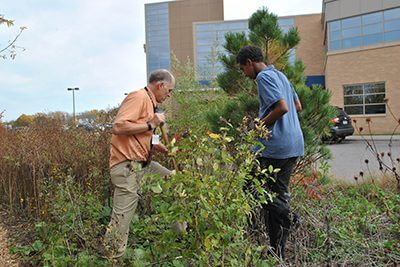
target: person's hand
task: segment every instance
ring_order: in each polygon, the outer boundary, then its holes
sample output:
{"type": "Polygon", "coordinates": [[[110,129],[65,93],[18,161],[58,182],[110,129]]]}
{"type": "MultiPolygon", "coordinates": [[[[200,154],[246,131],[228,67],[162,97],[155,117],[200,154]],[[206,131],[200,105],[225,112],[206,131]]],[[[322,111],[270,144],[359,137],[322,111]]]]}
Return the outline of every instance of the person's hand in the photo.
{"type": "Polygon", "coordinates": [[[160,143],[158,144],[154,144],[153,147],[155,150],[155,151],[163,153],[168,153],[168,150],[164,144],[160,143]]]}
{"type": "Polygon", "coordinates": [[[165,122],[165,117],[164,113],[154,113],[154,117],[148,122],[154,127],[152,128],[155,128],[161,124],[165,122]]]}

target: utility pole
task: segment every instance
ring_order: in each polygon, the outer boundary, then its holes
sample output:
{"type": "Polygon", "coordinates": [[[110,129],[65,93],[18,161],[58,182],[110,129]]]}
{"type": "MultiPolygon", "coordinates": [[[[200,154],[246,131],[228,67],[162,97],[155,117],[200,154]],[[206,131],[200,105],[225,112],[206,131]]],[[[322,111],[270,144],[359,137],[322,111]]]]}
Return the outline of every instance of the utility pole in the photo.
{"type": "Polygon", "coordinates": [[[75,96],[74,92],[80,89],[78,88],[67,88],[68,91],[72,91],[73,95],[73,116],[74,124],[76,123],[75,110],[75,96]]]}

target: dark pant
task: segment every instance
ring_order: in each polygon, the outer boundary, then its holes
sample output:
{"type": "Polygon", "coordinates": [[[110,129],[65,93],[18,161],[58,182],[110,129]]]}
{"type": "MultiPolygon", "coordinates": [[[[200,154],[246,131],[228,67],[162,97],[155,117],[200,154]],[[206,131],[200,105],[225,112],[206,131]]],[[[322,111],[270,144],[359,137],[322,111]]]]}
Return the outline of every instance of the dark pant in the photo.
{"type": "Polygon", "coordinates": [[[269,235],[271,247],[279,257],[284,258],[284,251],[290,228],[296,215],[291,212],[289,207],[290,195],[288,189],[291,174],[298,158],[296,157],[285,159],[275,159],[260,157],[258,160],[262,169],[268,169],[271,164],[274,169],[281,169],[277,173],[261,175],[259,174],[257,178],[266,182],[267,187],[267,191],[274,194],[273,200],[263,205],[261,213],[269,235]]]}

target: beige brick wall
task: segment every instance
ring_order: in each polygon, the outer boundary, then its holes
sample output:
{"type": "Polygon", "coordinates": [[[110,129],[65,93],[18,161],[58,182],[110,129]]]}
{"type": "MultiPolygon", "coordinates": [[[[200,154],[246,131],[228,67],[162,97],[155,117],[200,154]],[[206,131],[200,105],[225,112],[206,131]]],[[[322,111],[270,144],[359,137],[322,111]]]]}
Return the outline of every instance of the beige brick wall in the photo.
{"type": "MultiPolygon", "coordinates": [[[[365,50],[342,53],[328,54],[326,65],[326,86],[332,93],[332,104],[338,106],[343,107],[344,102],[343,95],[343,85],[350,84],[376,82],[384,81],[386,86],[386,96],[389,100],[389,104],[397,119],[400,119],[400,44],[396,45],[365,50]]],[[[374,134],[391,134],[398,123],[390,114],[387,107],[385,115],[357,116],[353,114],[352,119],[357,119],[357,126],[367,129],[366,118],[371,118],[371,129],[374,134]]],[[[396,134],[400,134],[400,129],[398,129],[396,134]]]]}
{"type": "Polygon", "coordinates": [[[306,76],[313,75],[324,75],[324,70],[325,50],[323,34],[323,26],[321,23],[321,14],[313,14],[307,15],[295,16],[295,25],[298,29],[301,40],[296,50],[296,58],[301,59],[304,63],[306,67],[305,72],[306,76]]]}
{"type": "Polygon", "coordinates": [[[223,0],[186,0],[182,1],[173,1],[169,3],[170,49],[183,64],[189,56],[192,62],[194,58],[193,53],[193,27],[191,23],[201,21],[210,21],[223,20],[223,0]]]}

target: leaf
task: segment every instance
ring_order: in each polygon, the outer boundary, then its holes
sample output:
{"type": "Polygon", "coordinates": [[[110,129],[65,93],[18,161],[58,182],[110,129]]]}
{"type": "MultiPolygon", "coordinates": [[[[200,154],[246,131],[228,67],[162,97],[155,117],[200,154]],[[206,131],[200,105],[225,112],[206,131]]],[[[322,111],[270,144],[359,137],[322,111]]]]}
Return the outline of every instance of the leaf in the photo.
{"type": "Polygon", "coordinates": [[[216,171],[219,169],[219,165],[218,162],[215,162],[213,165],[213,170],[216,171]]]}
{"type": "Polygon", "coordinates": [[[272,172],[277,173],[282,170],[279,168],[275,168],[277,169],[273,169],[275,170],[272,172]]]}
{"type": "Polygon", "coordinates": [[[233,141],[234,139],[231,137],[227,136],[223,139],[227,142],[228,142],[228,143],[233,141]]]}
{"type": "Polygon", "coordinates": [[[134,250],[136,258],[138,259],[142,259],[145,255],[145,251],[143,249],[139,248],[138,248],[134,250]]]}
{"type": "Polygon", "coordinates": [[[32,245],[32,248],[36,251],[40,251],[42,249],[43,245],[43,244],[40,240],[36,240],[32,245]]]}
{"type": "Polygon", "coordinates": [[[154,193],[158,194],[162,192],[162,189],[159,183],[156,183],[158,184],[152,186],[151,189],[154,193]]]}
{"type": "Polygon", "coordinates": [[[268,169],[270,173],[273,173],[274,170],[272,165],[269,165],[268,169]]]}
{"type": "Polygon", "coordinates": [[[185,265],[177,260],[173,260],[172,264],[173,264],[174,267],[184,267],[185,265]]]}
{"type": "Polygon", "coordinates": [[[206,251],[210,251],[211,247],[211,243],[212,235],[210,235],[206,237],[204,241],[204,244],[206,251]]]}
{"type": "Polygon", "coordinates": [[[211,138],[215,140],[217,140],[221,137],[219,135],[214,133],[210,133],[209,136],[211,138]]]}
{"type": "Polygon", "coordinates": [[[174,145],[176,142],[176,138],[175,137],[170,141],[170,145],[173,146],[174,146],[174,145]]]}
{"type": "Polygon", "coordinates": [[[201,158],[197,158],[196,160],[196,164],[199,166],[203,166],[203,160],[201,158]]]}

